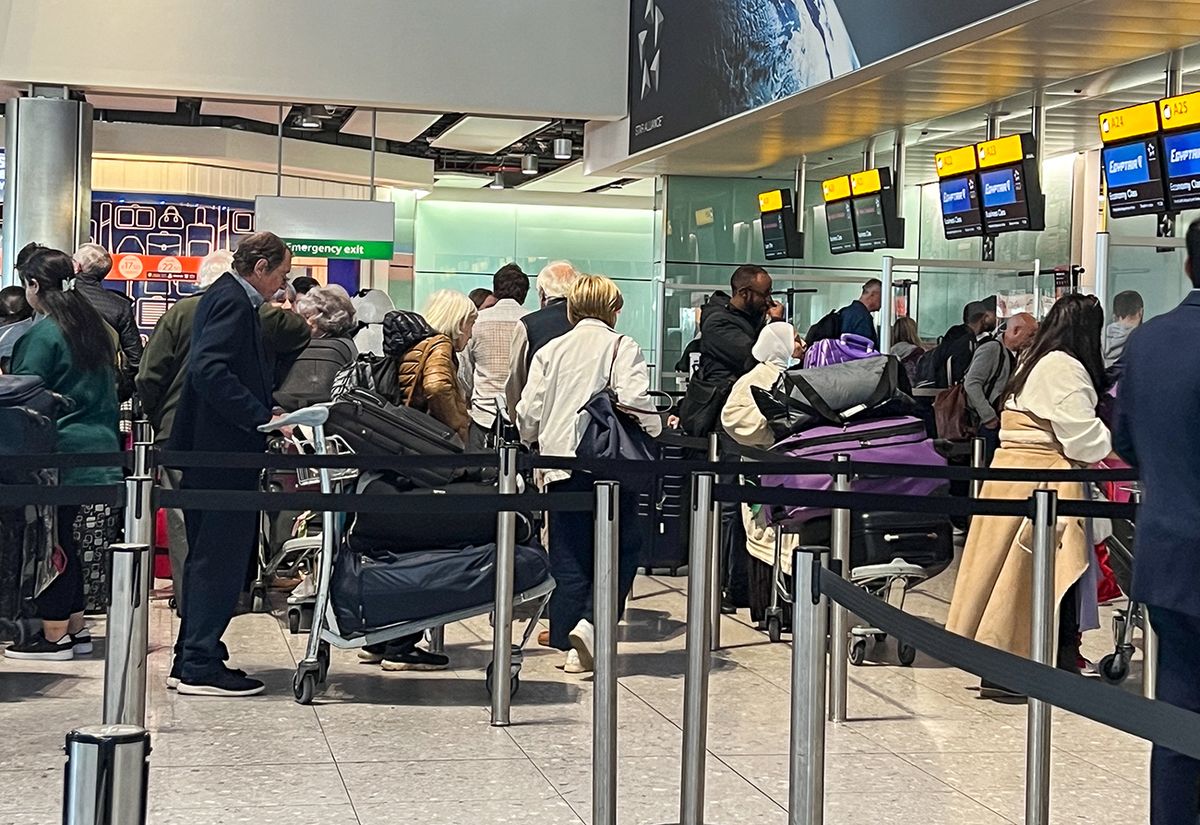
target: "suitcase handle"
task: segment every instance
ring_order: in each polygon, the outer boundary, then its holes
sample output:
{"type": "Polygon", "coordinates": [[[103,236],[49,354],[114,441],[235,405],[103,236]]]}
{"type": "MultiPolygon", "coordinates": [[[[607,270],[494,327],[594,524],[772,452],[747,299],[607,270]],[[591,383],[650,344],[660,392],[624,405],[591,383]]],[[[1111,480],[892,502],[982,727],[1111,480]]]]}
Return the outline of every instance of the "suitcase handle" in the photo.
{"type": "Polygon", "coordinates": [[[929,532],[927,533],[890,533],[884,534],[883,538],[885,542],[892,543],[900,541],[907,538],[924,538],[932,541],[938,538],[937,532],[929,532]]]}

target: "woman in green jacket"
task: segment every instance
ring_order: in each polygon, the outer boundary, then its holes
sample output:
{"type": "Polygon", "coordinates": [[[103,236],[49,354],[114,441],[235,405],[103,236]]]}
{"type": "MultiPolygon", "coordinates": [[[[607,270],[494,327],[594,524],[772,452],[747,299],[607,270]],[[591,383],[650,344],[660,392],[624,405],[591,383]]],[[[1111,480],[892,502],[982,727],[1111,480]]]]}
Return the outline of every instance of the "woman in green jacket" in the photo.
{"type": "MultiPolygon", "coordinates": [[[[71,257],[63,252],[31,244],[20,251],[15,265],[22,279],[30,306],[42,317],[15,345],[10,371],[14,374],[38,375],[50,390],[71,400],[71,409],[57,420],[59,453],[118,452],[118,407],[115,366],[115,349],[110,329],[89,302],[74,289],[75,273],[71,257]]],[[[58,576],[36,597],[35,604],[43,626],[43,633],[4,651],[7,658],[62,661],[91,652],[91,639],[84,623],[84,584],[80,556],[71,531],[79,506],[62,506],[57,511],[57,534],[63,557],[58,576]]],[[[61,470],[61,485],[104,485],[120,483],[120,469],[110,467],[80,467],[61,470]]]]}

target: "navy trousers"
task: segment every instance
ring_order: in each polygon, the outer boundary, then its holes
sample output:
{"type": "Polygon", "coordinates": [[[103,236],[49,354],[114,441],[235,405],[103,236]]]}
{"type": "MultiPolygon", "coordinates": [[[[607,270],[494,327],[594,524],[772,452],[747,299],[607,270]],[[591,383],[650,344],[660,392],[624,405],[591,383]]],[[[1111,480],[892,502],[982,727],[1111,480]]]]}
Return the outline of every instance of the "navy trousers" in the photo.
{"type": "MultiPolygon", "coordinates": [[[[252,512],[187,509],[184,514],[188,543],[188,554],[185,562],[180,630],[175,653],[181,658],[179,675],[186,680],[203,678],[224,666],[225,650],[221,640],[236,609],[251,557],[255,550],[258,513],[252,512]]],[[[258,473],[253,471],[198,469],[184,470],[181,486],[182,490],[203,490],[208,489],[253,491],[258,489],[258,473]]]]}
{"type": "MultiPolygon", "coordinates": [[[[1193,712],[1200,712],[1200,617],[1151,606],[1149,610],[1152,627],[1159,637],[1159,653],[1156,698],[1193,712]]],[[[1156,746],[1152,750],[1151,769],[1151,825],[1196,825],[1200,818],[1200,760],[1156,746]]]]}
{"type": "MultiPolygon", "coordinates": [[[[550,646],[564,651],[570,648],[569,634],[581,618],[593,622],[594,532],[593,512],[551,512],[549,519],[549,566],[557,584],[549,602],[550,646]]],[[[641,554],[642,526],[637,518],[637,494],[623,487],[619,499],[618,609],[622,614],[636,574],[641,554]]],[[[568,479],[548,485],[547,493],[576,492],[591,492],[596,479],[585,473],[575,473],[568,479]]]]}

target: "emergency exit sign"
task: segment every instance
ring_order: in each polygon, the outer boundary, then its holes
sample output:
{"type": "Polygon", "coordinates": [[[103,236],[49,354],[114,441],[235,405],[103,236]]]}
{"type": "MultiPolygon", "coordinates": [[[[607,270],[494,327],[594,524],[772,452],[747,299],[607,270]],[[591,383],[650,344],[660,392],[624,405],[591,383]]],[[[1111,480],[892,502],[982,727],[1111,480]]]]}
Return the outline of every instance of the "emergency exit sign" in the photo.
{"type": "Polygon", "coordinates": [[[339,259],[390,260],[394,255],[395,202],[339,199],[259,196],[255,201],[255,224],[258,229],[273,232],[289,244],[294,256],[339,259]]]}

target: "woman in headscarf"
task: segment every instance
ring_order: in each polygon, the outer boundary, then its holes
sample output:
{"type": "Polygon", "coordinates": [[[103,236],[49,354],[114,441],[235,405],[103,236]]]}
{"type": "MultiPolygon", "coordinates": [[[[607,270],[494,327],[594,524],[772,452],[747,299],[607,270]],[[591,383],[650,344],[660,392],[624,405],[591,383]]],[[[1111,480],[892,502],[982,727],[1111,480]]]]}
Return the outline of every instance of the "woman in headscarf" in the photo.
{"type": "Polygon", "coordinates": [[[773,322],[763,328],[752,350],[752,355],[760,363],[734,384],[721,415],[721,423],[726,432],[741,445],[765,448],[770,447],[776,440],[766,420],[754,400],[752,388],[757,387],[769,390],[775,385],[783,371],[791,364],[803,358],[805,345],[792,326],[785,322],[773,322]]]}

